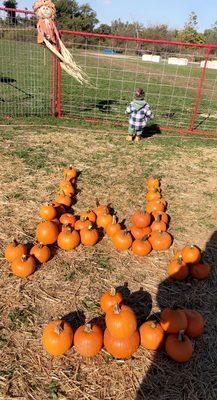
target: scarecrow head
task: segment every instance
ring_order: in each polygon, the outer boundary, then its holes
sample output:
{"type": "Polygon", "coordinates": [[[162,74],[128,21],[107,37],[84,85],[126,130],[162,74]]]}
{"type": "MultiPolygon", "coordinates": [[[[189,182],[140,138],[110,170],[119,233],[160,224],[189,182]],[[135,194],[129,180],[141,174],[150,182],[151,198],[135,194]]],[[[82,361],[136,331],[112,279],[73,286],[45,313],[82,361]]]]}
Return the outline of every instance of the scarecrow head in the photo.
{"type": "Polygon", "coordinates": [[[55,17],[56,9],[54,4],[49,0],[40,0],[36,1],[33,7],[35,13],[38,19],[54,19],[55,17]]]}

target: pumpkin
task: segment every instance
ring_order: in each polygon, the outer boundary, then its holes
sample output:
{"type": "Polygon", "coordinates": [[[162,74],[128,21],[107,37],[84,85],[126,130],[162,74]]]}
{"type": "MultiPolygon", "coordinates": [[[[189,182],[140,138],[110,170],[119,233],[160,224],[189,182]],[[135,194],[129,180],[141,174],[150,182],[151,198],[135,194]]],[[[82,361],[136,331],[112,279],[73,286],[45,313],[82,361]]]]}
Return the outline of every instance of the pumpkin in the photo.
{"type": "Polygon", "coordinates": [[[177,333],[181,330],[186,330],[187,326],[187,319],[185,314],[183,310],[179,309],[174,309],[166,308],[161,312],[160,319],[160,323],[164,331],[168,333],[177,333]]]}
{"type": "Polygon", "coordinates": [[[36,264],[34,257],[26,255],[22,255],[21,257],[18,257],[13,260],[11,264],[11,267],[13,274],[19,277],[23,278],[27,277],[32,274],[35,270],[36,264]]]}
{"type": "Polygon", "coordinates": [[[147,192],[146,197],[147,202],[154,200],[157,200],[161,198],[161,195],[157,188],[153,188],[153,189],[147,192]]]}
{"type": "Polygon", "coordinates": [[[98,199],[96,202],[96,206],[93,210],[93,211],[96,215],[97,217],[104,214],[109,214],[109,210],[107,206],[99,203],[98,199]]]}
{"type": "Polygon", "coordinates": [[[143,237],[151,233],[152,232],[151,227],[147,226],[149,227],[142,228],[138,228],[135,226],[131,226],[130,231],[132,235],[135,239],[140,239],[145,238],[143,237]]]}
{"type": "Polygon", "coordinates": [[[150,225],[151,221],[151,215],[148,213],[142,210],[137,210],[132,216],[131,221],[132,225],[137,227],[138,228],[144,228],[150,225]]]}
{"type": "Polygon", "coordinates": [[[43,346],[44,348],[49,354],[54,355],[61,355],[65,353],[69,350],[73,343],[73,331],[70,325],[66,322],[62,320],[54,320],[49,323],[44,329],[42,339],[43,346]]]}
{"type": "Polygon", "coordinates": [[[154,211],[159,211],[163,212],[164,211],[166,206],[165,203],[164,199],[161,199],[157,200],[153,200],[147,203],[146,208],[146,212],[151,213],[156,212],[154,211]]]}
{"type": "Polygon", "coordinates": [[[165,250],[169,248],[172,244],[172,236],[167,232],[161,232],[153,231],[151,235],[148,240],[149,240],[151,244],[153,249],[159,251],[165,250]]]}
{"type": "Polygon", "coordinates": [[[64,250],[71,250],[76,248],[80,243],[80,237],[79,233],[75,230],[69,227],[67,227],[62,230],[62,231],[58,236],[57,243],[60,248],[64,250]]]}
{"type": "Polygon", "coordinates": [[[193,277],[198,279],[201,280],[208,278],[211,272],[211,267],[206,263],[197,263],[195,264],[190,266],[190,272],[193,277]]]}
{"type": "Polygon", "coordinates": [[[48,204],[48,203],[46,204],[41,206],[39,210],[39,215],[42,219],[50,221],[56,218],[57,212],[55,208],[52,204],[48,204]]]}
{"type": "Polygon", "coordinates": [[[119,232],[121,230],[121,226],[117,221],[115,216],[113,216],[112,222],[111,222],[106,225],[105,231],[106,233],[109,237],[113,237],[115,233],[119,232]]]}
{"type": "Polygon", "coordinates": [[[192,356],[193,352],[193,346],[191,340],[185,335],[183,331],[182,331],[178,334],[172,334],[168,335],[168,336],[165,343],[165,350],[168,355],[174,360],[181,363],[188,361],[192,356]]]}
{"type": "Polygon", "coordinates": [[[162,346],[164,339],[164,331],[159,323],[151,320],[143,323],[139,329],[141,341],[141,345],[145,348],[151,350],[157,350],[162,346]]]}
{"type": "Polygon", "coordinates": [[[137,350],[139,346],[140,340],[139,334],[137,330],[130,336],[121,339],[112,336],[108,329],[106,329],[104,335],[104,344],[106,351],[112,355],[113,357],[121,359],[126,359],[133,355],[137,350]]]}
{"type": "Polygon", "coordinates": [[[202,316],[198,311],[189,309],[185,309],[183,310],[187,318],[187,322],[188,322],[187,328],[185,332],[189,337],[193,337],[193,338],[197,337],[203,332],[204,328],[204,320],[202,316]]]}
{"type": "Polygon", "coordinates": [[[39,243],[41,243],[44,245],[52,244],[56,242],[59,232],[59,230],[57,226],[54,222],[49,221],[45,221],[38,224],[36,231],[36,237],[39,243]]]}
{"type": "Polygon", "coordinates": [[[160,232],[158,231],[165,232],[167,230],[167,226],[166,223],[161,220],[156,219],[151,225],[151,227],[152,231],[156,231],[160,232]]]}
{"type": "Polygon", "coordinates": [[[195,264],[199,262],[201,258],[201,253],[200,249],[196,246],[194,245],[190,245],[192,246],[187,246],[183,248],[182,253],[182,257],[184,262],[190,264],[195,264]]]}
{"type": "Polygon", "coordinates": [[[81,230],[85,228],[89,228],[92,227],[92,223],[88,220],[78,220],[76,221],[74,226],[75,230],[81,230]]]}
{"type": "Polygon", "coordinates": [[[91,226],[90,227],[81,229],[80,234],[81,238],[81,242],[83,245],[88,247],[91,246],[95,245],[98,242],[99,238],[99,231],[91,226]]]}
{"type": "Polygon", "coordinates": [[[182,250],[178,250],[176,251],[175,251],[172,258],[173,260],[182,259],[183,262],[182,255],[182,250]]]}
{"type": "Polygon", "coordinates": [[[65,180],[71,181],[72,180],[76,178],[77,176],[77,170],[70,165],[69,168],[64,169],[64,174],[65,180]]]}
{"type": "Polygon", "coordinates": [[[107,291],[101,296],[100,301],[100,306],[103,312],[106,313],[108,309],[116,304],[121,304],[123,300],[123,298],[120,292],[119,291],[118,293],[114,287],[109,291],[107,291]]]}
{"type": "Polygon", "coordinates": [[[182,257],[177,258],[179,259],[173,259],[169,264],[167,270],[168,271],[168,275],[172,278],[180,281],[186,279],[189,274],[189,268],[187,264],[183,262],[182,257]]]}
{"type": "Polygon", "coordinates": [[[15,258],[21,257],[23,255],[27,253],[27,246],[24,244],[22,244],[18,243],[14,238],[13,242],[9,243],[6,248],[5,251],[5,257],[8,262],[12,262],[15,258]]]}
{"type": "Polygon", "coordinates": [[[105,318],[106,326],[111,335],[117,338],[122,339],[132,335],[136,330],[137,328],[137,323],[136,316],[134,312],[130,307],[116,303],[114,306],[112,306],[107,310],[105,318]]]}
{"type": "Polygon", "coordinates": [[[62,214],[60,218],[60,222],[64,225],[71,225],[69,226],[74,227],[76,222],[76,217],[73,215],[69,213],[66,213],[62,214]]]}
{"type": "Polygon", "coordinates": [[[148,189],[159,188],[160,186],[160,181],[156,178],[155,178],[152,177],[148,179],[146,183],[148,189]]]}
{"type": "Polygon", "coordinates": [[[152,212],[152,216],[153,216],[155,220],[159,217],[161,218],[161,222],[162,221],[166,224],[168,224],[169,220],[169,216],[166,212],[162,211],[154,211],[152,212]]]}
{"type": "Polygon", "coordinates": [[[74,337],[74,345],[77,352],[81,355],[85,357],[93,357],[99,353],[102,348],[103,344],[103,333],[100,327],[94,324],[94,326],[88,323],[84,325],[79,327],[76,331],[74,337]]]}
{"type": "Polygon", "coordinates": [[[72,185],[70,181],[64,180],[61,182],[60,183],[60,188],[62,193],[63,191],[63,194],[70,197],[74,196],[75,192],[75,188],[72,185]]]}
{"type": "Polygon", "coordinates": [[[62,194],[60,194],[55,198],[55,202],[59,204],[65,205],[66,207],[70,207],[72,202],[71,197],[66,195],[62,192],[62,194]]]}
{"type": "Polygon", "coordinates": [[[119,250],[126,250],[130,248],[132,244],[132,237],[130,233],[122,230],[116,232],[112,238],[112,242],[115,248],[119,250]]]}
{"type": "Polygon", "coordinates": [[[106,226],[110,223],[112,223],[113,219],[112,215],[110,214],[103,214],[98,216],[97,215],[97,219],[96,222],[98,227],[101,228],[106,229],[106,226]]]}
{"type": "Polygon", "coordinates": [[[152,248],[152,247],[149,241],[147,240],[148,236],[146,236],[142,239],[137,239],[133,242],[132,247],[132,252],[136,255],[142,257],[147,255],[151,252],[152,248]]]}
{"type": "Polygon", "coordinates": [[[33,255],[36,259],[38,261],[41,263],[45,263],[46,262],[50,259],[51,255],[51,251],[49,247],[45,245],[44,247],[43,244],[40,243],[33,246],[30,251],[30,255],[33,255]]]}
{"type": "Polygon", "coordinates": [[[80,215],[80,219],[83,220],[88,220],[93,223],[97,222],[96,221],[96,214],[92,211],[88,211],[86,212],[82,212],[80,215]]]}

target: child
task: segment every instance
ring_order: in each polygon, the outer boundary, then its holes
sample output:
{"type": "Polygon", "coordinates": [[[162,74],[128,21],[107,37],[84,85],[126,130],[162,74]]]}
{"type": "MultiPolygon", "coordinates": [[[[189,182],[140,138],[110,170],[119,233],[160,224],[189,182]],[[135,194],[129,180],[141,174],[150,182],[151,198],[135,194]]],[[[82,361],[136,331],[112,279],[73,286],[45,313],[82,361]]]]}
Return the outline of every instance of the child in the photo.
{"type": "Polygon", "coordinates": [[[144,99],[144,90],[141,88],[137,88],[135,94],[135,98],[127,107],[125,114],[130,114],[129,121],[129,126],[128,131],[129,135],[127,136],[126,140],[131,141],[135,138],[135,141],[140,141],[141,139],[142,132],[147,123],[148,120],[153,118],[153,115],[149,105],[144,99]]]}

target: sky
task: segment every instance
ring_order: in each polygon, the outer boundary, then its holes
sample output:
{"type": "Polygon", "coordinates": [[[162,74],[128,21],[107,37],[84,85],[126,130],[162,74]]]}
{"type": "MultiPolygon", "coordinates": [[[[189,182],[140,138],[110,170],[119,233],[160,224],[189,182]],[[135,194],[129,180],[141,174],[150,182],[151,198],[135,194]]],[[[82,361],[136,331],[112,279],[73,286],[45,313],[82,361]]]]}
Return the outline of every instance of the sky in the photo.
{"type": "MultiPolygon", "coordinates": [[[[79,4],[89,3],[93,9],[97,12],[97,16],[101,23],[110,23],[112,20],[120,18],[125,21],[139,21],[145,25],[162,24],[166,24],[173,28],[182,28],[187,18],[191,11],[195,11],[198,16],[199,24],[199,30],[202,31],[205,29],[210,27],[217,19],[217,12],[216,0],[137,0],[78,0],[79,4]]],[[[17,0],[20,8],[26,7],[31,9],[33,1],[29,0],[17,0]]],[[[0,4],[3,2],[0,0],[0,4]]]]}

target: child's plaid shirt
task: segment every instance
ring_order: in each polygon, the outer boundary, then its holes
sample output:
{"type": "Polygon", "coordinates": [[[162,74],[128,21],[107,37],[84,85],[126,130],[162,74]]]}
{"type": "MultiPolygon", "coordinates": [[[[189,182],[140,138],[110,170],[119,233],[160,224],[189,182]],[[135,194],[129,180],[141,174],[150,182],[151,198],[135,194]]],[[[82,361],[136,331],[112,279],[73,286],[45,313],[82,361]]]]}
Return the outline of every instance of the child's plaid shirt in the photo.
{"type": "Polygon", "coordinates": [[[136,131],[141,131],[147,124],[148,119],[152,119],[153,115],[150,107],[148,103],[143,100],[134,100],[128,105],[126,110],[125,112],[126,114],[130,114],[129,123],[129,128],[133,129],[136,131]]]}

